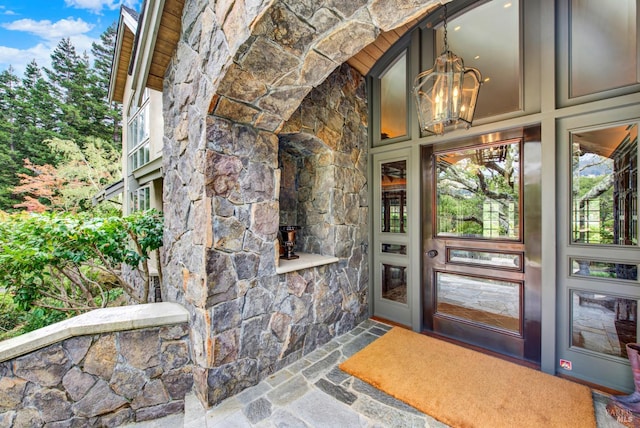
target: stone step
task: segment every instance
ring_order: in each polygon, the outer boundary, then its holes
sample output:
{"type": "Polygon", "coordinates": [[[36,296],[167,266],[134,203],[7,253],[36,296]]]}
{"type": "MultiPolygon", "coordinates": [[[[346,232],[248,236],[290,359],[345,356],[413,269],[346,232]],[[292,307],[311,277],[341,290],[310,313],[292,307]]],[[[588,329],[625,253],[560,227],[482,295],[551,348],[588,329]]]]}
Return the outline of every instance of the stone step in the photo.
{"type": "MultiPolygon", "coordinates": [[[[183,427],[184,414],[180,413],[179,414],[175,414],[161,418],[147,421],[130,423],[121,426],[120,428],[178,428],[183,427]]],[[[204,425],[201,426],[204,428],[204,425]]]]}
{"type": "MultiPolygon", "coordinates": [[[[193,392],[191,392],[185,396],[185,407],[183,428],[206,428],[206,410],[200,401],[193,392]]],[[[171,428],[177,428],[175,426],[171,428]]]]}

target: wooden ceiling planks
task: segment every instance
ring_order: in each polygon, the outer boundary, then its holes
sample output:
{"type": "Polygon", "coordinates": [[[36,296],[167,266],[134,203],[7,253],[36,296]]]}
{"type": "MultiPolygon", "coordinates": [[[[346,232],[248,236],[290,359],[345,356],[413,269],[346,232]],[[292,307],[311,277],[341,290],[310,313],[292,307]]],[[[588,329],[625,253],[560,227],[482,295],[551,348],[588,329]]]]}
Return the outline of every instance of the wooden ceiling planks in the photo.
{"type": "Polygon", "coordinates": [[[162,82],[168,65],[179,40],[181,28],[181,17],[184,4],[184,0],[166,0],[163,9],[157,35],[148,78],[147,79],[147,87],[157,90],[162,90],[162,82]]]}
{"type": "Polygon", "coordinates": [[[126,29],[123,34],[122,44],[120,52],[120,56],[118,64],[116,66],[116,78],[114,90],[112,97],[114,101],[122,103],[124,98],[124,89],[125,87],[134,39],[134,34],[126,29]]]}
{"type": "Polygon", "coordinates": [[[368,74],[371,69],[390,47],[412,28],[419,23],[422,18],[434,9],[430,8],[419,18],[412,20],[401,26],[389,31],[380,33],[374,42],[371,43],[346,62],[364,75],[368,74]]]}

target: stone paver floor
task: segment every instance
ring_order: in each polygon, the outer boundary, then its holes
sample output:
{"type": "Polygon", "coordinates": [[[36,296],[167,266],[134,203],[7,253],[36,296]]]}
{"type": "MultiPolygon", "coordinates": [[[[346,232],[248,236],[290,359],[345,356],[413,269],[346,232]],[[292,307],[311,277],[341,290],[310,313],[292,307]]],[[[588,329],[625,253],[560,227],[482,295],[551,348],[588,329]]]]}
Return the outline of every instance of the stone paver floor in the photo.
{"type": "MultiPolygon", "coordinates": [[[[408,427],[445,427],[447,426],[338,369],[339,364],[389,330],[390,326],[368,319],[351,332],[336,338],[297,362],[268,377],[257,385],[229,398],[213,408],[205,412],[195,397],[188,397],[185,416],[180,415],[149,422],[129,425],[138,428],[176,428],[182,425],[186,428],[235,428],[248,427],[263,428],[272,427],[307,428],[408,427]]],[[[605,412],[607,396],[594,392],[594,400],[598,428],[613,428],[622,427],[605,412]]]]}

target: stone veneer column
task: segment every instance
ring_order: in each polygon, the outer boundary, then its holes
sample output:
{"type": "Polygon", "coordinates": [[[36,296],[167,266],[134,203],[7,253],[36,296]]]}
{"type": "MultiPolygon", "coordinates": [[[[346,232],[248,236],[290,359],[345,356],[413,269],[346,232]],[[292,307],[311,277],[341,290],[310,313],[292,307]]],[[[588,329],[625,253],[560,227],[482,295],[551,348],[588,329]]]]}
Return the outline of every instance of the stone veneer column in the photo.
{"type": "Polygon", "coordinates": [[[187,0],[183,9],[182,34],[165,79],[164,96],[165,141],[163,154],[165,223],[163,262],[165,300],[183,303],[191,313],[190,335],[193,350],[195,387],[202,401],[209,406],[255,383],[268,374],[328,340],[331,336],[350,330],[366,313],[366,293],[368,274],[366,263],[366,159],[365,109],[362,78],[343,68],[337,75],[347,75],[354,88],[336,107],[331,98],[324,104],[322,98],[336,95],[331,85],[345,85],[343,78],[329,79],[329,87],[313,92],[316,119],[327,126],[306,126],[316,120],[300,110],[303,127],[290,123],[286,132],[310,132],[333,149],[331,171],[339,183],[346,168],[352,172],[354,187],[349,190],[333,188],[330,218],[340,263],[280,276],[275,274],[275,243],[279,211],[277,195],[279,175],[277,168],[278,133],[309,92],[322,83],[333,70],[375,39],[380,31],[390,30],[416,17],[438,1],[374,0],[239,0],[233,1],[187,0]],[[330,120],[322,121],[325,109],[335,109],[330,120]],[[357,211],[359,224],[353,223],[357,211]]]}

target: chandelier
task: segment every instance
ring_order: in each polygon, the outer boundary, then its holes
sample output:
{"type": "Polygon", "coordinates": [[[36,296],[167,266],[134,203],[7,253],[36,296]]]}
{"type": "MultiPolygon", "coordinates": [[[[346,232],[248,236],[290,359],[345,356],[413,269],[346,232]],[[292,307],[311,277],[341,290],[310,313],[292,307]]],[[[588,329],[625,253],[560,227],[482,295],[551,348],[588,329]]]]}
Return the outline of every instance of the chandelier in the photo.
{"type": "Polygon", "coordinates": [[[471,126],[481,82],[481,73],[476,68],[465,68],[462,58],[449,51],[447,37],[447,6],[444,4],[444,48],[442,54],[436,58],[433,68],[417,75],[414,81],[414,86],[413,90],[417,105],[417,111],[421,131],[431,135],[441,135],[448,131],[462,128],[467,129],[471,126]]]}

